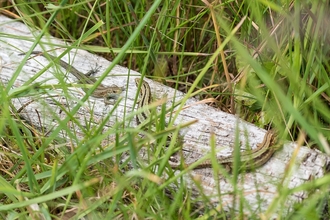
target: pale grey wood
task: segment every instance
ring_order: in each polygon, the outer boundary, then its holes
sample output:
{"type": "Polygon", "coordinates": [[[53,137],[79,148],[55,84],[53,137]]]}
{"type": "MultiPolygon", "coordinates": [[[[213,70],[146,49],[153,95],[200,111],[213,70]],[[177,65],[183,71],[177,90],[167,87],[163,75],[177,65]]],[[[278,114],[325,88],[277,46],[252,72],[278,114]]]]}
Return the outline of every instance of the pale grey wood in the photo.
{"type": "MultiPolygon", "coordinates": [[[[248,173],[239,176],[237,188],[241,190],[249,210],[244,210],[247,214],[252,210],[261,213],[265,212],[271,203],[277,199],[277,185],[282,184],[291,188],[297,186],[309,180],[322,177],[327,169],[330,161],[328,156],[317,151],[301,146],[289,176],[284,176],[284,172],[292,157],[296,143],[287,143],[263,166],[252,173],[248,173]]],[[[199,121],[187,128],[182,129],[181,133],[184,137],[183,151],[184,159],[187,163],[195,161],[210,152],[209,142],[211,133],[215,133],[217,156],[223,156],[230,155],[233,149],[235,139],[234,135],[237,124],[240,130],[239,134],[242,150],[249,144],[253,149],[262,141],[266,131],[240,119],[233,115],[222,112],[207,105],[199,103],[196,99],[190,98],[185,104],[186,108],[181,111],[175,123],[177,125],[195,120],[199,121]]],[[[12,21],[0,14],[0,48],[1,70],[0,78],[5,83],[10,79],[23,58],[19,53],[28,51],[34,39],[29,29],[21,23],[12,21]],[[5,35],[23,36],[31,40],[22,40],[5,35]]],[[[22,113],[27,118],[36,126],[44,127],[49,129],[58,126],[53,114],[57,113],[59,118],[64,119],[66,116],[54,99],[70,110],[85,94],[80,88],[71,88],[69,93],[65,93],[60,89],[55,89],[49,93],[57,97],[40,97],[25,107],[22,113]]],[[[230,193],[234,189],[231,183],[220,175],[214,177],[211,169],[201,169],[190,172],[184,176],[188,187],[192,189],[197,198],[200,194],[195,185],[194,181],[200,182],[204,189],[204,193],[209,196],[212,204],[216,206],[222,206],[223,210],[238,209],[238,201],[236,207],[232,207],[234,196],[230,193]],[[223,194],[220,201],[218,196],[218,189],[223,194]]],[[[122,94],[122,99],[112,118],[106,123],[109,128],[117,121],[124,121],[130,126],[136,126],[135,120],[125,121],[124,112],[128,115],[135,109],[133,105],[137,89],[134,83],[134,77],[140,77],[139,73],[117,65],[103,82],[104,86],[114,84],[127,88],[122,94]]],[[[70,58],[66,55],[62,59],[70,63],[82,72],[87,72],[97,64],[102,66],[98,76],[109,66],[109,61],[82,50],[77,50],[70,53],[70,58]]],[[[85,118],[94,120],[96,126],[113,107],[112,105],[105,106],[102,99],[91,98],[80,109],[76,115],[81,124],[85,118]]],[[[28,60],[13,87],[18,89],[23,83],[49,64],[48,60],[39,56],[28,60]]],[[[168,105],[183,98],[185,94],[151,80],[146,79],[153,91],[154,95],[161,99],[167,93],[168,105]]],[[[55,86],[58,82],[53,73],[65,70],[52,66],[37,81],[48,80],[44,83],[55,86]]],[[[286,201],[289,211],[292,203],[301,201],[308,196],[304,191],[290,196],[286,201]]],[[[51,41],[55,45],[66,45],[62,41],[49,37],[44,37],[43,40],[45,48],[52,49],[48,46],[51,41]]],[[[18,109],[31,100],[30,96],[12,100],[18,109]]],[[[73,76],[69,74],[63,79],[68,82],[78,82],[73,76]]],[[[79,138],[83,138],[83,134],[76,126],[72,125],[76,131],[79,138]]],[[[103,142],[105,146],[111,141],[111,137],[103,142]]],[[[64,49],[56,50],[56,54],[62,53],[64,49]]],[[[34,50],[41,50],[40,46],[34,50]]],[[[176,171],[177,176],[181,171],[176,171]]]]}

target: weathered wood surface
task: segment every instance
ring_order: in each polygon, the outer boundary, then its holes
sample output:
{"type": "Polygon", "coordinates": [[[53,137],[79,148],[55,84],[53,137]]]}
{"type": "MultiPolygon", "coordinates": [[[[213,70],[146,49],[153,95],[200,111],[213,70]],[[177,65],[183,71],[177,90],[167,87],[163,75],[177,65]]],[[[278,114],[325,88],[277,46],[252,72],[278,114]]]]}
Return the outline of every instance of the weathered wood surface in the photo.
{"type": "MultiPolygon", "coordinates": [[[[330,160],[326,155],[302,146],[297,153],[293,169],[289,176],[284,176],[285,170],[292,157],[296,143],[286,143],[280,151],[276,152],[269,162],[254,172],[239,175],[238,186],[244,196],[249,211],[264,212],[270,204],[277,199],[277,185],[282,184],[291,188],[299,185],[309,180],[322,177],[327,169],[330,160]]],[[[203,104],[198,104],[195,99],[188,99],[185,105],[190,107],[183,110],[175,122],[176,125],[198,119],[198,122],[181,131],[184,136],[183,152],[187,163],[194,161],[210,152],[209,140],[211,132],[215,133],[218,156],[231,154],[234,141],[235,128],[239,123],[240,133],[240,140],[243,146],[248,142],[253,149],[262,141],[266,131],[258,128],[252,124],[243,121],[232,115],[225,113],[203,104]],[[247,135],[248,140],[244,139],[247,135]]],[[[6,84],[23,58],[19,53],[28,51],[34,39],[29,29],[21,23],[13,21],[0,15],[0,53],[1,81],[6,84]],[[17,39],[16,36],[22,36],[22,39],[17,39]]],[[[61,120],[67,115],[60,109],[64,107],[70,109],[86,94],[80,88],[72,88],[66,93],[61,89],[55,89],[50,93],[56,97],[38,98],[32,103],[26,106],[22,113],[36,126],[41,126],[49,129],[58,124],[54,117],[55,112],[61,120]]],[[[210,201],[216,205],[222,205],[224,209],[230,209],[234,198],[231,192],[234,186],[227,180],[220,176],[216,178],[213,177],[212,169],[202,169],[193,171],[185,175],[185,179],[188,185],[194,192],[198,191],[192,179],[200,181],[204,189],[204,193],[210,196],[210,201]],[[223,195],[220,202],[218,196],[217,181],[219,181],[220,190],[223,195]]],[[[106,86],[114,84],[127,88],[122,94],[122,99],[113,115],[107,123],[110,128],[116,121],[124,121],[124,112],[129,113],[134,110],[133,105],[137,89],[134,83],[134,78],[141,76],[136,72],[117,65],[103,82],[106,86]]],[[[70,58],[64,55],[63,60],[68,62],[82,72],[87,72],[97,64],[101,66],[100,75],[109,65],[109,61],[81,50],[77,50],[70,53],[70,58]]],[[[96,126],[113,107],[112,105],[105,106],[102,99],[98,99],[91,97],[80,109],[76,116],[82,125],[86,118],[94,121],[96,126]]],[[[23,83],[49,64],[48,60],[40,56],[28,60],[14,84],[14,88],[19,88],[23,83]]],[[[173,89],[147,79],[157,98],[161,98],[163,94],[167,94],[168,100],[168,105],[183,98],[184,94],[173,89]]],[[[46,80],[45,84],[55,85],[59,82],[54,76],[54,71],[60,71],[59,67],[52,67],[39,77],[37,81],[46,80]]],[[[299,192],[289,197],[285,206],[289,211],[291,203],[303,200],[308,196],[305,192],[299,192]]],[[[52,38],[44,37],[42,41],[49,50],[49,41],[58,47],[65,47],[63,42],[52,38]]],[[[32,99],[25,97],[13,100],[15,107],[19,108],[32,99]]],[[[78,82],[73,76],[69,74],[63,79],[72,82],[78,82]]],[[[135,126],[135,120],[131,120],[130,125],[135,126]]],[[[64,50],[56,50],[57,55],[64,50]]],[[[38,46],[35,50],[42,50],[38,46]]],[[[78,132],[78,136],[83,134],[78,132]]]]}

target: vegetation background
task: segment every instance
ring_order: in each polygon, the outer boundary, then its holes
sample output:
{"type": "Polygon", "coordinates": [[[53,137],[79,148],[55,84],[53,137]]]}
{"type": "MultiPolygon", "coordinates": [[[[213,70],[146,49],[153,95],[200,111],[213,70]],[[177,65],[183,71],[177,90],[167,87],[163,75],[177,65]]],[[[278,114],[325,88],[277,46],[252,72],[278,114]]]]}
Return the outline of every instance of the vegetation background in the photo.
{"type": "MultiPolygon", "coordinates": [[[[329,1],[260,0],[252,1],[238,1],[230,0],[209,2],[205,0],[139,1],[67,1],[0,1],[0,13],[16,19],[35,29],[46,30],[50,34],[114,61],[118,64],[138,71],[144,76],[163,83],[185,92],[193,86],[202,91],[199,95],[199,99],[214,98],[212,106],[232,114],[237,114],[243,119],[266,129],[275,128],[283,139],[295,140],[300,133],[306,133],[305,145],[329,152],[328,144],[330,115],[329,106],[330,99],[329,78],[329,1]],[[145,22],[140,31],[136,32],[141,22],[145,22]],[[123,51],[124,55],[119,59],[117,55],[123,51]]],[[[25,137],[32,136],[27,125],[10,112],[2,110],[2,142],[6,165],[2,164],[1,184],[4,188],[0,198],[1,204],[12,204],[11,209],[0,212],[1,218],[34,218],[31,210],[17,205],[24,200],[21,195],[13,196],[8,189],[14,190],[19,187],[25,192],[24,197],[38,199],[42,215],[46,218],[78,218],[87,214],[91,218],[167,219],[224,218],[244,218],[244,213],[225,213],[206,205],[202,207],[191,199],[191,192],[183,185],[179,186],[174,198],[169,199],[166,192],[158,187],[150,178],[142,178],[146,173],[124,173],[107,160],[97,163],[93,162],[93,154],[82,151],[78,155],[84,163],[77,166],[69,156],[70,152],[61,149],[47,161],[44,154],[36,159],[32,157],[31,148],[38,153],[40,145],[31,139],[28,148],[22,138],[22,131],[25,137]],[[58,163],[77,168],[74,172],[57,170],[58,163]],[[21,157],[8,153],[5,147],[20,149],[21,157]],[[22,164],[31,165],[32,169],[22,169],[22,164]],[[52,177],[44,179],[40,177],[50,172],[52,177]],[[101,176],[103,180],[101,184],[95,184],[101,176]],[[34,177],[36,172],[40,174],[39,178],[34,177]]],[[[326,176],[321,186],[308,188],[312,196],[301,204],[297,205],[290,215],[282,216],[289,219],[308,217],[329,219],[328,206],[328,177],[326,176]]],[[[132,135],[122,130],[117,146],[121,151],[130,150],[123,144],[127,141],[140,146],[143,142],[133,143],[132,135]]],[[[96,132],[86,131],[86,140],[101,142],[96,132]]],[[[77,145],[77,151],[89,142],[85,140],[77,145]]],[[[261,214],[257,212],[249,218],[261,218],[261,214]]],[[[54,141],[45,135],[43,140],[50,142],[54,141]]],[[[2,93],[2,103],[8,102],[2,93]]],[[[209,199],[205,198],[204,204],[209,204],[209,199]]],[[[282,210],[276,210],[280,217],[282,210]]],[[[288,193],[283,190],[279,194],[288,193]]]]}

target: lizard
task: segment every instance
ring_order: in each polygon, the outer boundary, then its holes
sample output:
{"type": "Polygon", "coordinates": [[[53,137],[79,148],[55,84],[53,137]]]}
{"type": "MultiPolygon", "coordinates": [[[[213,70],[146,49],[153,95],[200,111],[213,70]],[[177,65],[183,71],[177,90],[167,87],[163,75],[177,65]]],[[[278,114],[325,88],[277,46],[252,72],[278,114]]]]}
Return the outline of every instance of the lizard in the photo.
{"type": "MultiPolygon", "coordinates": [[[[245,170],[249,171],[259,167],[266,163],[271,157],[274,153],[276,149],[274,146],[275,142],[276,142],[275,133],[272,129],[266,132],[263,141],[259,144],[257,144],[257,148],[252,150],[241,152],[240,159],[241,163],[244,167],[245,170]]],[[[234,159],[234,155],[229,156],[216,158],[217,162],[229,170],[233,169],[234,159]]],[[[212,167],[212,160],[208,159],[197,165],[192,169],[197,169],[208,168],[212,167]]],[[[184,167],[188,167],[194,164],[196,162],[192,162],[183,165],[184,167]]],[[[175,165],[171,165],[173,169],[179,169],[181,165],[175,165]]]]}
{"type": "MultiPolygon", "coordinates": [[[[102,84],[100,84],[94,91],[91,95],[96,98],[104,98],[104,101],[105,105],[113,104],[113,101],[109,100],[111,99],[117,99],[117,98],[122,91],[124,91],[124,87],[119,87],[115,85],[110,86],[106,86],[102,84]]],[[[90,76],[97,72],[97,70],[93,69],[88,72],[85,74],[81,72],[71,65],[66,62],[62,60],[59,60],[59,64],[60,66],[68,71],[77,78],[80,83],[93,85],[96,81],[95,77],[90,76]]],[[[30,53],[33,54],[40,55],[46,58],[48,57],[54,60],[58,58],[57,57],[49,54],[45,55],[43,52],[39,51],[34,51],[30,53]]],[[[86,94],[89,90],[89,88],[82,88],[82,89],[86,94]]],[[[18,55],[25,55],[25,53],[22,53],[18,55]]]]}

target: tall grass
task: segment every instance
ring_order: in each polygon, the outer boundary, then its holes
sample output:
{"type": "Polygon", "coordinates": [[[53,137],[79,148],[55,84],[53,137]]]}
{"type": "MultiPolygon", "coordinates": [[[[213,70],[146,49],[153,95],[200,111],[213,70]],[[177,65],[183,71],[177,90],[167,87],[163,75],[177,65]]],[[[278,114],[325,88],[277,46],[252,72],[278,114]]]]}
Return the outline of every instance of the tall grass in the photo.
{"type": "MultiPolygon", "coordinates": [[[[238,115],[246,120],[266,129],[273,127],[278,131],[282,139],[296,140],[300,132],[307,132],[305,144],[329,153],[327,142],[329,135],[329,58],[329,1],[225,1],[221,3],[202,1],[159,1],[63,1],[59,3],[44,1],[19,1],[15,3],[2,2],[0,11],[35,28],[71,43],[72,47],[85,49],[103,56],[113,61],[107,72],[117,63],[139,71],[143,76],[159,81],[189,94],[202,88],[199,98],[215,98],[214,107],[238,115]]],[[[33,212],[25,207],[38,203],[40,211],[46,218],[68,216],[81,217],[87,214],[92,218],[134,218],[191,219],[199,217],[198,206],[191,198],[190,192],[181,181],[176,192],[167,192],[158,186],[162,181],[154,172],[153,167],[135,160],[136,151],[150,142],[157,134],[149,133],[150,139],[136,140],[136,135],[144,131],[126,128],[121,121],[103,135],[99,135],[104,123],[98,127],[84,130],[85,139],[78,141],[73,131],[65,129],[74,142],[74,151],[70,151],[63,140],[58,140],[58,132],[66,126],[65,120],[61,122],[60,127],[49,136],[37,130],[32,130],[19,116],[19,112],[10,106],[10,99],[6,96],[7,86],[1,94],[1,102],[5,104],[1,111],[2,145],[6,158],[2,163],[3,171],[0,180],[2,189],[0,215],[3,219],[9,216],[23,219],[33,212]],[[101,143],[107,135],[112,135],[115,141],[102,149],[101,143]],[[120,165],[120,155],[128,152],[130,158],[120,165]],[[48,145],[58,146],[55,151],[45,151],[48,145]],[[143,168],[124,172],[126,167],[143,168]],[[42,138],[40,142],[35,141],[37,136],[42,138]],[[167,193],[173,195],[170,200],[167,193]]],[[[328,214],[323,209],[328,199],[326,187],[329,183],[327,175],[314,187],[306,186],[312,194],[290,214],[290,218],[300,218],[307,215],[317,218],[327,218],[328,214]]],[[[211,218],[226,218],[225,214],[206,207],[202,212],[211,218]]],[[[164,141],[153,149],[161,158],[164,141]]],[[[79,103],[70,113],[66,120],[72,119],[79,107],[79,103]]],[[[231,219],[237,215],[243,217],[244,213],[231,213],[231,219]]],[[[155,156],[152,163],[156,163],[160,160],[155,156]]],[[[112,116],[111,111],[104,120],[112,116]]],[[[14,83],[15,75],[9,84],[14,83]]],[[[288,193],[279,191],[279,195],[288,193]]],[[[40,38],[34,42],[39,43],[40,38]]]]}

